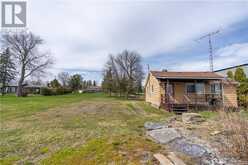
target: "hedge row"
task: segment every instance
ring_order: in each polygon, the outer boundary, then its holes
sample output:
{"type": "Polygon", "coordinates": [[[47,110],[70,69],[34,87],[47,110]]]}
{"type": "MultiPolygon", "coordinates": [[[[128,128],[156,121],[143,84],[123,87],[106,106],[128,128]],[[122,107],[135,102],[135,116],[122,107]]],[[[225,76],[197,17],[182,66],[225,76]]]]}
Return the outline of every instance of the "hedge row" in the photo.
{"type": "Polygon", "coordinates": [[[72,90],[68,88],[50,88],[44,87],[42,88],[41,89],[40,94],[46,96],[57,95],[61,95],[65,94],[72,93],[72,90]]]}

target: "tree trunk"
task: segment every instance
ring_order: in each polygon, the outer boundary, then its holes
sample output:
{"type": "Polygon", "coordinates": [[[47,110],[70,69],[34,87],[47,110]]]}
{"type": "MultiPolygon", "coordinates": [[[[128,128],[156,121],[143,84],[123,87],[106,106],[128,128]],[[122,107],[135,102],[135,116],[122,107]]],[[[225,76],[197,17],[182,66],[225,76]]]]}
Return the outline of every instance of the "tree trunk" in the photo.
{"type": "Polygon", "coordinates": [[[125,98],[128,99],[129,93],[127,90],[125,98]]]}
{"type": "Polygon", "coordinates": [[[3,97],[5,94],[5,86],[6,88],[5,84],[6,86],[5,82],[6,80],[4,76],[3,80],[1,93],[3,97]]]}
{"type": "Polygon", "coordinates": [[[22,86],[23,80],[20,79],[18,83],[17,92],[17,96],[19,97],[23,96],[22,92],[23,94],[22,86]]]}
{"type": "Polygon", "coordinates": [[[1,91],[1,95],[4,96],[5,92],[5,85],[3,85],[1,91]]]}
{"type": "Polygon", "coordinates": [[[23,84],[25,72],[25,69],[23,65],[21,71],[21,76],[18,82],[17,95],[16,93],[17,97],[22,97],[23,95],[23,85],[22,87],[23,84]]]}

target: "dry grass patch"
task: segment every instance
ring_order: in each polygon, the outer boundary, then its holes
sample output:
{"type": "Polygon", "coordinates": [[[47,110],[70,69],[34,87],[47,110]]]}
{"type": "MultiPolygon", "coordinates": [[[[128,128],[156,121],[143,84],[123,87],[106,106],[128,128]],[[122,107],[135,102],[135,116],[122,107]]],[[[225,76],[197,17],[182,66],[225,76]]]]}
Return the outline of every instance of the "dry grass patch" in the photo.
{"type": "Polygon", "coordinates": [[[238,113],[221,113],[220,116],[220,122],[224,130],[224,138],[225,142],[222,148],[223,151],[227,154],[235,157],[242,160],[248,160],[248,120],[243,116],[238,113]]]}

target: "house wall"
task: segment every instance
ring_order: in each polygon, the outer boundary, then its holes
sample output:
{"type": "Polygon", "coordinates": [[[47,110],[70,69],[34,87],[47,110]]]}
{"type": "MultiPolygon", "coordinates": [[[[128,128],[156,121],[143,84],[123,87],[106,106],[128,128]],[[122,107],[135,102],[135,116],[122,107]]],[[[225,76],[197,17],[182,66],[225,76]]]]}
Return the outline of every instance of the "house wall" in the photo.
{"type": "Polygon", "coordinates": [[[152,106],[159,108],[161,103],[161,87],[159,82],[155,77],[150,74],[148,78],[145,90],[145,98],[146,102],[151,103],[152,106]]]}
{"type": "Polygon", "coordinates": [[[223,89],[224,87],[223,95],[224,93],[224,106],[229,107],[238,107],[237,97],[236,86],[231,84],[224,84],[223,89]]]}

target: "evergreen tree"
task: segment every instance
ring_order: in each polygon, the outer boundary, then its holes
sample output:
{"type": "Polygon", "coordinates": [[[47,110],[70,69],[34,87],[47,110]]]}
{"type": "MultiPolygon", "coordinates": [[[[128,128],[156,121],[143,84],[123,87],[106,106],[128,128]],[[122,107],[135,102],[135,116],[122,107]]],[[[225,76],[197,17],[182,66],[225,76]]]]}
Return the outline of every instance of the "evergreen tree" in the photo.
{"type": "Polygon", "coordinates": [[[105,71],[103,80],[102,85],[103,90],[108,93],[109,93],[110,97],[111,95],[112,94],[114,85],[113,84],[113,80],[111,68],[109,68],[109,69],[105,71]]]}
{"type": "Polygon", "coordinates": [[[93,84],[94,87],[98,85],[97,84],[95,80],[94,79],[93,84]]]}
{"type": "Polygon", "coordinates": [[[57,79],[52,80],[49,84],[49,87],[56,88],[61,88],[61,85],[57,79]]]}
{"type": "Polygon", "coordinates": [[[247,80],[246,75],[243,69],[244,68],[237,68],[235,72],[235,77],[234,75],[235,80],[239,82],[240,84],[237,89],[238,99],[239,105],[247,108],[248,106],[248,78],[247,80]]]}
{"type": "Polygon", "coordinates": [[[5,51],[0,54],[0,78],[1,90],[2,88],[1,94],[4,95],[5,93],[5,88],[8,83],[15,78],[16,74],[16,68],[10,53],[8,47],[5,51]]]}
{"type": "Polygon", "coordinates": [[[69,83],[69,87],[70,86],[72,90],[76,91],[82,88],[82,76],[78,74],[74,74],[76,75],[71,76],[69,83]]]}
{"type": "Polygon", "coordinates": [[[232,80],[234,80],[234,76],[232,71],[229,70],[227,73],[227,77],[232,80]]]}
{"type": "Polygon", "coordinates": [[[235,72],[235,76],[234,77],[236,81],[241,82],[246,80],[246,75],[243,69],[244,68],[237,68],[235,72]]]}

